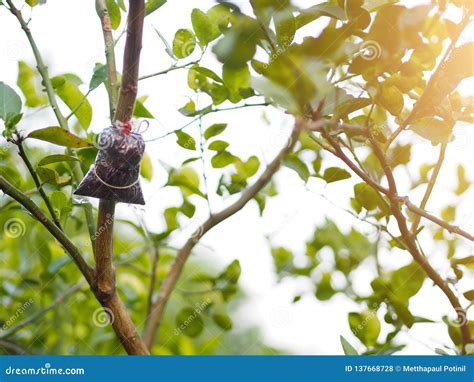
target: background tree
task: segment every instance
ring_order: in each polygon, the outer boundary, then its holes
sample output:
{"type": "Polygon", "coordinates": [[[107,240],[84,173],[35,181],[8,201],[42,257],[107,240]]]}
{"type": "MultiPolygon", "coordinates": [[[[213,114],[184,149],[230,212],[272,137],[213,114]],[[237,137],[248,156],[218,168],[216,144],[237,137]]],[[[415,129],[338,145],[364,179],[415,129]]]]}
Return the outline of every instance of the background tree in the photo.
{"type": "MultiPolygon", "coordinates": [[[[65,73],[51,77],[22,8],[8,0],[2,3],[23,30],[35,55],[35,65],[19,61],[17,85],[0,82],[0,116],[5,126],[3,135],[8,144],[1,152],[2,222],[5,234],[0,244],[5,256],[5,281],[1,287],[6,311],[0,340],[7,352],[23,351],[36,333],[35,321],[46,313],[52,322],[62,322],[64,313],[57,305],[71,296],[81,296],[85,304],[69,312],[68,343],[61,341],[63,333],[42,332],[43,351],[82,353],[117,353],[117,340],[102,328],[110,321],[117,337],[128,354],[214,352],[220,338],[202,331],[208,323],[225,331],[232,328],[228,304],[237,292],[241,268],[237,259],[222,270],[184,273],[189,257],[203,236],[254,200],[264,215],[267,200],[280,192],[273,178],[282,165],[294,170],[306,184],[315,177],[329,184],[344,182],[353,188],[353,197],[339,205],[354,217],[376,228],[375,237],[368,238],[355,227],[347,233],[329,219],[307,240],[305,253],[294,253],[286,246],[275,245],[272,251],[276,271],[283,282],[289,278],[306,279],[315,287],[308,292],[323,302],[342,292],[360,307],[348,315],[348,324],[356,338],[340,338],[345,353],[391,354],[405,347],[399,335],[428,320],[413,313],[410,301],[426,282],[433,284],[432,294],[443,294],[452,307],[443,319],[454,344],[437,352],[472,353],[472,323],[467,316],[474,297],[471,285],[473,259],[465,242],[474,240],[473,235],[455,225],[457,204],[470,185],[462,163],[457,170],[458,185],[453,200],[435,213],[428,212],[430,198],[438,180],[456,125],[472,122],[472,99],[459,92],[461,82],[472,75],[473,43],[465,40],[463,33],[471,24],[473,8],[470,1],[433,1],[410,8],[395,1],[331,1],[301,8],[289,1],[255,0],[243,5],[223,1],[207,10],[194,9],[191,15],[192,29],[179,29],[171,43],[156,31],[173,63],[169,68],[138,77],[142,27],[147,15],[159,10],[167,1],[131,1],[128,7],[121,1],[95,1],[106,52],[103,64],[97,64],[87,87],[76,74],[65,73]],[[91,203],[71,195],[97,154],[96,135],[88,130],[94,109],[87,97],[102,86],[107,89],[111,120],[153,119],[143,96],[136,99],[139,82],[180,70],[187,76],[191,99],[178,111],[190,120],[182,127],[168,133],[189,157],[177,169],[163,164],[168,174],[167,187],[179,190],[181,203],[163,210],[167,229],[154,233],[139,219],[116,220],[113,203],[101,202],[97,212],[91,203]],[[269,107],[294,117],[293,129],[275,157],[264,166],[257,154],[244,159],[231,152],[231,143],[221,138],[228,125],[224,122],[204,127],[207,117],[230,109],[269,107]],[[440,148],[435,164],[412,160],[412,147],[415,134],[440,148]],[[170,244],[174,234],[196,215],[197,208],[207,210],[207,217],[179,249],[170,244]],[[23,113],[49,107],[54,114],[58,126],[31,129],[23,113]],[[359,293],[353,282],[362,268],[374,270],[370,293],[359,293]],[[126,34],[122,74],[116,70],[116,42],[126,34]],[[434,241],[445,253],[437,262],[423,249],[434,241]],[[215,188],[208,180],[207,161],[221,176],[215,188]],[[171,295],[179,293],[185,297],[186,305],[169,303],[171,295]],[[98,277],[109,275],[107,292],[98,287],[98,277]],[[230,197],[219,210],[210,202],[216,198],[230,197]],[[168,344],[171,333],[179,337],[178,343],[168,344]],[[189,289],[177,288],[177,281],[183,279],[189,289]],[[86,282],[97,300],[92,300],[85,288],[86,282]],[[387,257],[401,257],[401,261],[386,262],[387,257]],[[460,23],[453,22],[452,14],[459,16],[460,23]],[[27,240],[20,240],[28,226],[27,240]],[[85,343],[77,347],[76,336],[85,343]],[[16,151],[24,165],[19,167],[16,151]],[[79,314],[86,308],[93,314],[79,314]],[[127,11],[128,23],[121,21],[127,11]],[[36,261],[27,255],[34,251],[36,261]]],[[[152,180],[154,163],[147,154],[142,164],[142,178],[152,180]]],[[[23,8],[36,6],[37,2],[27,1],[23,8]]]]}

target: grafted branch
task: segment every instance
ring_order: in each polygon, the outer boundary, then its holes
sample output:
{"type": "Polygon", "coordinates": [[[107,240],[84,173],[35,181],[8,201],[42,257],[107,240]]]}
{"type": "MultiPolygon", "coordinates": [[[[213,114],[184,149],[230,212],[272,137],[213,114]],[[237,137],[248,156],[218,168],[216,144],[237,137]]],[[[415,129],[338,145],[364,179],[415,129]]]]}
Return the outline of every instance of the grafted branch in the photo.
{"type": "Polygon", "coordinates": [[[217,213],[210,216],[187,241],[183,247],[178,252],[175,260],[160,289],[158,299],[154,302],[146,324],[145,333],[145,343],[149,349],[152,347],[157,333],[169,298],[183,270],[185,264],[193,249],[202,237],[213,228],[238,212],[265,187],[280,167],[285,157],[292,152],[297,141],[304,121],[297,119],[296,123],[289,142],[279,153],[267,167],[255,183],[242,193],[239,199],[228,207],[217,213]]]}

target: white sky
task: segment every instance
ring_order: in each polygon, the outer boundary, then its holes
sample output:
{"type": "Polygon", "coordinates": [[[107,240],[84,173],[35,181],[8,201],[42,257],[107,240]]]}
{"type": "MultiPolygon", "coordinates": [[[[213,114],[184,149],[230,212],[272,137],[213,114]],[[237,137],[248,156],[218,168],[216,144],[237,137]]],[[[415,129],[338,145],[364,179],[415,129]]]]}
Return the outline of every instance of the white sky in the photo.
{"type": "MultiPolygon", "coordinates": [[[[240,260],[243,270],[241,282],[249,298],[234,318],[236,329],[255,324],[261,328],[268,343],[298,354],[342,354],[338,336],[343,335],[357,346],[357,341],[350,332],[347,322],[347,312],[358,309],[356,304],[340,294],[325,304],[312,297],[312,286],[305,280],[289,280],[277,285],[271,255],[264,235],[274,234],[274,243],[300,252],[318,224],[328,217],[336,221],[343,230],[354,224],[368,235],[374,235],[371,227],[358,223],[341,209],[352,194],[351,180],[326,186],[323,181],[312,179],[306,187],[294,172],[284,168],[276,178],[282,194],[268,202],[265,216],[261,219],[255,202],[205,236],[197,250],[197,255],[223,266],[236,258],[240,260]],[[291,304],[293,296],[300,293],[307,294],[298,304],[291,304]],[[332,204],[319,195],[332,200],[332,204]]],[[[87,85],[96,62],[104,62],[101,30],[92,1],[71,0],[67,1],[49,0],[47,6],[35,8],[30,26],[52,75],[70,72],[78,74],[87,85]]],[[[209,116],[204,119],[204,128],[215,122],[229,122],[229,127],[223,137],[231,143],[232,152],[244,158],[255,154],[269,161],[285,141],[292,122],[291,118],[271,109],[265,111],[272,122],[270,127],[263,122],[262,110],[249,109],[209,116]]],[[[140,82],[139,95],[150,95],[146,104],[156,118],[144,136],[147,140],[178,128],[189,121],[176,112],[192,95],[186,84],[186,72],[178,71],[165,76],[140,82]]],[[[153,29],[154,26],[171,42],[176,29],[190,26],[190,14],[194,5],[204,9],[216,4],[212,1],[173,0],[146,20],[141,70],[142,75],[166,69],[171,63],[153,29]]],[[[165,227],[161,212],[165,207],[181,201],[177,190],[160,188],[166,183],[166,175],[157,160],[176,166],[192,155],[175,144],[175,136],[148,144],[147,149],[155,164],[155,182],[144,186],[148,206],[142,211],[151,229],[159,230],[165,227]]],[[[0,80],[13,86],[16,81],[18,59],[34,64],[30,48],[16,21],[5,9],[0,9],[0,80]]],[[[457,138],[448,151],[448,162],[442,172],[443,182],[435,192],[431,208],[436,212],[437,201],[443,201],[453,187],[456,162],[472,163],[473,135],[468,126],[456,129],[457,138]]],[[[409,342],[405,354],[432,354],[430,348],[450,342],[444,325],[417,324],[404,339],[409,342]]],[[[426,282],[424,289],[410,304],[416,315],[436,319],[452,310],[442,293],[426,282]]],[[[108,124],[106,91],[102,88],[91,94],[90,101],[94,108],[93,131],[98,132],[108,124]]],[[[48,110],[24,119],[21,128],[32,129],[56,124],[52,113],[48,110]]],[[[189,227],[173,237],[178,245],[206,218],[206,204],[195,198],[199,208],[189,227]]],[[[410,139],[415,139],[414,154],[421,164],[428,156],[433,163],[437,150],[425,142],[406,133],[410,139]]],[[[382,255],[382,264],[397,267],[410,261],[409,255],[400,251],[382,255]]],[[[473,223],[471,192],[464,196],[465,205],[458,222],[469,229],[473,223]]],[[[368,267],[356,275],[356,285],[360,290],[369,292],[370,271],[368,267]]],[[[444,248],[430,247],[428,239],[427,250],[434,263],[443,266],[444,248]]],[[[221,174],[208,167],[208,175],[212,190],[221,174]]],[[[214,210],[218,210],[227,203],[215,195],[211,200],[214,210]]],[[[129,217],[134,210],[130,206],[120,205],[119,213],[129,217]]],[[[121,63],[122,40],[117,49],[117,61],[121,63]]],[[[198,126],[185,130],[197,137],[198,126]]],[[[412,199],[416,200],[421,192],[414,192],[412,199]]],[[[212,54],[208,54],[208,63],[213,64],[212,54]]],[[[206,106],[208,102],[202,99],[201,106],[206,106]]],[[[466,248],[467,255],[472,248],[466,248]]]]}

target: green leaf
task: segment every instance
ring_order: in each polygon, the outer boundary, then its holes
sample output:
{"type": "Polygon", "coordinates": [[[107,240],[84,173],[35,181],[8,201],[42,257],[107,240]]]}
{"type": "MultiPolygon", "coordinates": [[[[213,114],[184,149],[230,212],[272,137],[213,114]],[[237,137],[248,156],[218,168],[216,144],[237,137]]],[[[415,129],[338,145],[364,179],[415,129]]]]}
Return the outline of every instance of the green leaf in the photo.
{"type": "Polygon", "coordinates": [[[204,136],[206,140],[207,140],[224,132],[228,125],[225,123],[220,123],[218,124],[214,124],[205,130],[207,131],[204,132],[204,136]]]}
{"type": "Polygon", "coordinates": [[[145,118],[154,119],[154,117],[152,113],[146,108],[144,104],[148,97],[149,96],[143,96],[136,99],[135,106],[133,115],[138,118],[145,118]]]}
{"type": "Polygon", "coordinates": [[[356,199],[360,206],[364,207],[368,211],[372,211],[378,207],[383,208],[383,201],[377,191],[370,186],[365,183],[360,183],[354,186],[354,194],[356,199]]]}
{"type": "Polygon", "coordinates": [[[403,93],[395,86],[383,84],[375,97],[377,104],[385,108],[388,112],[394,116],[399,116],[403,110],[404,104],[403,93]]]}
{"type": "Polygon", "coordinates": [[[194,138],[190,135],[182,131],[177,131],[176,133],[178,146],[179,145],[188,150],[196,150],[196,142],[194,138]]]}
{"type": "Polygon", "coordinates": [[[121,20],[121,11],[119,6],[116,2],[115,0],[106,0],[106,4],[107,8],[110,18],[112,28],[115,30],[120,26],[121,20]]]}
{"type": "Polygon", "coordinates": [[[189,56],[194,52],[196,44],[196,38],[193,32],[187,29],[181,29],[176,32],[173,42],[173,52],[175,56],[179,59],[185,58],[189,56]]]}
{"type": "Polygon", "coordinates": [[[343,349],[345,355],[351,355],[349,356],[359,355],[356,349],[341,335],[340,338],[341,345],[343,349]]]}
{"type": "Polygon", "coordinates": [[[277,248],[272,248],[272,255],[276,269],[277,273],[286,272],[290,272],[293,267],[293,253],[287,249],[283,247],[279,247],[277,248]]]}
{"type": "Polygon", "coordinates": [[[46,95],[42,94],[38,91],[37,84],[36,85],[37,72],[32,68],[24,61],[18,61],[18,73],[17,84],[20,89],[25,97],[26,100],[25,105],[29,107],[36,107],[48,104],[48,101],[46,95]]]}
{"type": "Polygon", "coordinates": [[[43,166],[55,163],[62,162],[70,162],[79,161],[79,159],[71,156],[65,155],[52,155],[45,157],[39,161],[38,166],[43,166]]]}
{"type": "Polygon", "coordinates": [[[201,45],[205,46],[219,37],[221,33],[217,25],[214,23],[212,21],[208,15],[202,11],[198,9],[193,9],[191,16],[191,19],[194,31],[201,45]]]}
{"type": "Polygon", "coordinates": [[[379,335],[381,330],[381,326],[378,318],[375,311],[369,310],[361,313],[353,312],[349,313],[348,318],[349,324],[352,331],[356,337],[360,339],[363,344],[367,346],[371,346],[375,344],[379,335]]]}
{"type": "Polygon", "coordinates": [[[226,314],[221,313],[217,313],[212,316],[212,317],[215,323],[222,329],[226,331],[228,331],[232,329],[233,323],[230,317],[226,314]]]}
{"type": "Polygon", "coordinates": [[[333,287],[331,282],[332,278],[331,274],[327,272],[324,272],[320,281],[316,286],[316,291],[315,295],[318,300],[322,301],[326,301],[333,297],[333,296],[336,292],[333,287]]]}
{"type": "Polygon", "coordinates": [[[296,31],[296,21],[294,15],[289,7],[285,7],[285,8],[278,11],[274,12],[273,16],[274,20],[277,39],[279,46],[283,48],[287,48],[293,41],[296,31]]]}
{"type": "Polygon", "coordinates": [[[214,155],[211,159],[211,163],[214,168],[223,168],[235,162],[238,158],[233,155],[227,151],[221,151],[214,155]]]}
{"type": "Polygon", "coordinates": [[[335,167],[331,167],[326,169],[324,173],[323,178],[327,183],[337,182],[338,181],[347,179],[351,177],[351,174],[345,170],[341,168],[335,167]]]}
{"type": "Polygon", "coordinates": [[[199,336],[202,332],[204,328],[204,322],[201,316],[201,312],[197,311],[190,307],[182,309],[177,315],[175,320],[176,324],[176,330],[181,331],[186,335],[193,338],[199,336]]]}
{"type": "Polygon", "coordinates": [[[229,282],[234,284],[238,283],[238,281],[241,275],[241,268],[240,263],[238,260],[234,260],[225,270],[221,276],[219,277],[225,279],[229,282]]]}
{"type": "Polygon", "coordinates": [[[20,98],[16,92],[10,87],[4,83],[0,81],[0,117],[5,123],[6,127],[13,127],[19,120],[18,118],[21,114],[22,103],[20,98]]]}
{"type": "Polygon", "coordinates": [[[459,196],[463,194],[464,192],[468,190],[471,185],[469,181],[466,177],[466,172],[464,166],[460,165],[458,165],[457,169],[458,185],[455,194],[459,196]]]}
{"type": "Polygon", "coordinates": [[[37,130],[30,133],[27,137],[49,142],[57,145],[62,146],[73,148],[94,147],[91,143],[84,139],[76,136],[66,130],[59,127],[49,127],[37,130]]]}
{"type": "Polygon", "coordinates": [[[287,167],[292,169],[297,172],[301,179],[302,179],[306,182],[308,181],[310,176],[310,172],[306,164],[295,154],[294,155],[288,156],[284,161],[284,165],[287,167]]]}
{"type": "Polygon", "coordinates": [[[59,174],[55,170],[45,167],[38,167],[36,170],[43,183],[48,183],[56,185],[66,185],[70,183],[71,179],[71,177],[67,175],[63,176],[59,176],[59,174]]]}
{"type": "Polygon", "coordinates": [[[218,140],[216,140],[209,144],[208,149],[211,150],[221,152],[219,151],[224,151],[229,145],[229,143],[224,141],[218,140]]]}
{"type": "Polygon", "coordinates": [[[410,298],[416,294],[421,288],[424,282],[426,275],[420,266],[417,263],[413,262],[397,270],[392,273],[390,281],[391,287],[394,293],[401,300],[406,302],[410,298]]]}
{"type": "Polygon", "coordinates": [[[161,7],[168,1],[166,0],[147,0],[146,4],[145,5],[145,15],[147,16],[149,15],[160,8],[161,7]]]}
{"type": "Polygon", "coordinates": [[[145,153],[142,160],[141,164],[140,171],[141,176],[149,181],[151,181],[153,176],[153,165],[151,159],[149,155],[145,153]]]}
{"type": "Polygon", "coordinates": [[[430,140],[433,145],[437,145],[441,143],[447,143],[451,140],[453,126],[451,126],[447,123],[441,120],[431,117],[426,117],[428,118],[423,118],[416,121],[411,125],[410,129],[425,139],[430,140]]]}
{"type": "Polygon", "coordinates": [[[167,185],[180,187],[183,192],[187,195],[197,194],[202,197],[205,197],[203,193],[199,189],[199,183],[200,185],[199,177],[194,169],[190,167],[184,167],[177,171],[173,169],[170,173],[167,185]]]}
{"type": "Polygon", "coordinates": [[[470,301],[474,301],[474,290],[470,290],[468,291],[463,293],[463,295],[466,299],[470,301]]]}
{"type": "Polygon", "coordinates": [[[223,67],[223,77],[224,83],[229,90],[230,95],[229,100],[234,103],[238,103],[244,98],[243,95],[249,88],[251,91],[249,95],[253,95],[253,90],[251,90],[251,85],[250,81],[251,77],[250,72],[248,65],[245,65],[241,67],[234,67],[224,64],[223,67]]]}
{"type": "Polygon", "coordinates": [[[105,65],[97,63],[94,68],[92,77],[89,84],[89,92],[97,88],[103,83],[107,80],[108,75],[107,71],[107,67],[105,65]]]}
{"type": "Polygon", "coordinates": [[[72,82],[65,76],[56,76],[51,79],[51,82],[56,93],[75,115],[82,127],[86,130],[89,128],[92,118],[92,108],[89,102],[85,96],[80,90],[77,85],[72,82]]]}

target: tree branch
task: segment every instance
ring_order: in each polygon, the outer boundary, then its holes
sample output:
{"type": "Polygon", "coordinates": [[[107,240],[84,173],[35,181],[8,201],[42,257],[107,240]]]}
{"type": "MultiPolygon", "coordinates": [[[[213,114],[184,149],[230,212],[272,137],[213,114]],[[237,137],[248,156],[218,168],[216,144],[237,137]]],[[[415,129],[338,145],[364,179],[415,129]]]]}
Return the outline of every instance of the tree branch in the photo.
{"type": "Polygon", "coordinates": [[[391,211],[396,220],[405,244],[414,259],[422,268],[431,280],[439,287],[449,300],[457,315],[461,331],[463,353],[465,353],[465,346],[471,342],[469,323],[467,319],[467,313],[460,303],[458,298],[449,286],[431,265],[425,256],[420,252],[416,243],[415,237],[409,229],[407,224],[407,220],[401,211],[400,206],[400,201],[394,176],[385,156],[384,152],[375,139],[371,138],[371,142],[374,149],[374,154],[378,159],[386,175],[389,185],[389,194],[387,195],[391,204],[391,211]]]}
{"type": "MultiPolygon", "coordinates": [[[[48,99],[52,109],[61,128],[69,130],[68,122],[62,113],[58,105],[47,67],[44,62],[42,56],[30,30],[20,11],[14,6],[11,0],[6,0],[9,10],[17,19],[28,40],[33,52],[37,64],[37,68],[42,80],[43,85],[45,88],[48,99]]],[[[78,163],[72,163],[71,166],[76,183],[79,183],[83,177],[82,171],[78,163]]],[[[92,209],[85,209],[85,215],[89,227],[95,225],[92,209]]],[[[69,155],[76,157],[75,153],[70,149],[68,148],[69,155]]],[[[93,233],[89,232],[92,244],[94,247],[93,233]]]]}
{"type": "MultiPolygon", "coordinates": [[[[108,73],[110,85],[109,102],[113,109],[118,102],[115,114],[111,119],[125,122],[131,120],[137,94],[137,88],[145,11],[145,0],[130,0],[128,16],[127,33],[124,55],[122,79],[118,101],[115,98],[115,91],[112,84],[116,79],[115,61],[113,39],[110,28],[110,21],[106,6],[101,0],[96,2],[99,8],[103,27],[108,73]]],[[[129,354],[149,354],[147,350],[116,291],[115,282],[115,272],[113,264],[113,243],[114,235],[113,231],[115,208],[115,202],[101,199],[99,203],[98,220],[96,235],[95,266],[94,273],[98,298],[104,304],[115,301],[117,308],[126,312],[126,319],[120,327],[124,330],[119,334],[125,338],[120,340],[127,345],[131,345],[127,350],[129,354]]]]}
{"type": "Polygon", "coordinates": [[[50,214],[53,220],[58,228],[62,229],[60,222],[57,216],[53,206],[49,198],[43,188],[37,174],[32,165],[24,149],[22,138],[18,136],[18,138],[15,142],[17,146],[19,151],[19,155],[22,159],[26,166],[36,186],[38,191],[43,199],[50,214]]]}
{"type": "MultiPolygon", "coordinates": [[[[431,195],[437,180],[442,166],[445,158],[446,148],[447,150],[447,143],[442,143],[440,149],[439,158],[435,167],[424,195],[422,201],[420,205],[420,209],[425,210],[426,206],[431,195]]],[[[419,223],[420,225],[421,216],[417,214],[412,225],[411,231],[415,236],[418,229],[419,223]]]]}
{"type": "Polygon", "coordinates": [[[129,0],[129,6],[127,36],[124,55],[122,79],[120,91],[116,113],[114,119],[121,121],[128,121],[132,116],[137,94],[137,87],[139,72],[140,54],[142,46],[142,40],[145,11],[145,4],[144,0],[129,0]]]}
{"type": "Polygon", "coordinates": [[[94,277],[94,271],[86,262],[78,249],[70,240],[65,233],[56,226],[44,213],[39,207],[19,190],[9,183],[7,180],[0,176],[0,189],[20,204],[40,222],[65,249],[83,275],[90,286],[93,293],[109,315],[113,329],[128,354],[144,355],[149,354],[135,327],[125,306],[117,293],[114,293],[110,298],[104,299],[100,292],[96,287],[94,277]]]}
{"type": "Polygon", "coordinates": [[[106,4],[104,0],[96,0],[96,9],[101,20],[104,43],[108,80],[107,88],[109,96],[109,100],[110,118],[113,119],[117,105],[119,85],[117,77],[115,54],[115,43],[113,37],[110,16],[106,4]]]}
{"type": "Polygon", "coordinates": [[[159,296],[156,302],[154,302],[152,311],[148,318],[146,326],[144,339],[147,346],[150,350],[153,344],[161,323],[167,302],[176,285],[185,264],[192,250],[203,236],[213,228],[239,211],[265,187],[280,167],[285,157],[292,151],[298,139],[303,124],[302,120],[298,118],[291,136],[289,144],[283,148],[280,152],[268,166],[255,183],[242,193],[239,199],[228,207],[217,213],[210,216],[187,241],[183,247],[178,252],[175,260],[169,272],[160,289],[159,296]]]}

